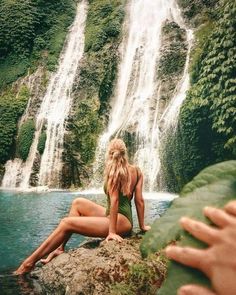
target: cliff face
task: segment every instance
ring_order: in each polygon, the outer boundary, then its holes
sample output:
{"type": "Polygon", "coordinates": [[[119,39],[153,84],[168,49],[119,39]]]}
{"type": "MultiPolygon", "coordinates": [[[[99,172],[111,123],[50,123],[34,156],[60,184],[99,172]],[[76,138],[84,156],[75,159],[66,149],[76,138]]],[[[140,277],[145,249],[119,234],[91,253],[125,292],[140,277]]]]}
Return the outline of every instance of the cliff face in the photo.
{"type": "Polygon", "coordinates": [[[189,22],[198,19],[198,25],[195,31],[195,44],[191,53],[190,76],[191,84],[185,100],[181,108],[176,132],[170,131],[163,145],[162,170],[164,177],[164,181],[169,191],[178,191],[202,169],[208,166],[219,162],[236,158],[235,144],[236,140],[235,109],[236,105],[235,86],[235,75],[236,71],[235,52],[236,39],[235,34],[235,22],[236,6],[235,2],[228,1],[191,1],[187,6],[187,1],[181,0],[180,3],[183,7],[184,14],[188,19],[189,22]],[[211,2],[216,4],[215,8],[210,8],[211,2]],[[204,8],[201,13],[200,7],[204,8]],[[205,6],[204,2],[210,4],[205,6]]]}
{"type": "Polygon", "coordinates": [[[49,263],[41,268],[35,270],[32,274],[33,280],[41,286],[41,293],[57,295],[65,294],[69,295],[82,294],[86,295],[99,294],[149,294],[147,295],[155,294],[165,277],[165,263],[163,258],[156,254],[151,258],[142,260],[139,250],[139,246],[141,239],[136,237],[128,239],[124,239],[122,243],[111,241],[109,243],[101,242],[101,240],[92,240],[86,243],[78,249],[71,250],[67,253],[62,254],[54,259],[49,263]]]}

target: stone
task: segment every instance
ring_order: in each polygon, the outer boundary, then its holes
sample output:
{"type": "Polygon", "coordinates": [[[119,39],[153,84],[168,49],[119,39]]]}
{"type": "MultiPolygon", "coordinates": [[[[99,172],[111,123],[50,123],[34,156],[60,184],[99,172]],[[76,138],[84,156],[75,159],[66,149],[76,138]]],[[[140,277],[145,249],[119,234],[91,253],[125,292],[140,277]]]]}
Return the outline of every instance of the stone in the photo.
{"type": "MultiPolygon", "coordinates": [[[[112,286],[129,281],[130,277],[129,271],[133,265],[143,264],[144,262],[139,251],[139,247],[141,239],[140,237],[134,236],[134,237],[124,239],[121,243],[114,241],[105,242],[100,239],[91,239],[84,243],[78,248],[69,251],[60,255],[47,264],[41,267],[37,267],[31,274],[31,278],[36,281],[36,285],[40,285],[44,293],[41,294],[58,295],[64,294],[69,295],[89,295],[112,294],[112,286]]],[[[155,270],[159,267],[158,262],[146,263],[149,268],[153,263],[153,269],[155,270]]],[[[157,275],[157,280],[159,283],[160,279],[160,275],[157,275]]],[[[150,293],[142,293],[146,294],[150,293]]]]}

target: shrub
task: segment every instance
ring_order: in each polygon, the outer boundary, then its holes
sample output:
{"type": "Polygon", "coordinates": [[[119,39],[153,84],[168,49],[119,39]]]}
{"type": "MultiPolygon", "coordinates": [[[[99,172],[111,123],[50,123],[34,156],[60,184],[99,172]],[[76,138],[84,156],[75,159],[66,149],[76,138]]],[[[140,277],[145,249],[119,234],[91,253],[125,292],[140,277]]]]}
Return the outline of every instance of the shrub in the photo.
{"type": "Polygon", "coordinates": [[[17,150],[21,159],[26,160],[28,156],[30,149],[31,145],[33,141],[35,129],[35,124],[33,120],[31,119],[29,119],[21,125],[19,132],[17,146],[17,150]]]}
{"type": "Polygon", "coordinates": [[[30,93],[26,86],[22,86],[17,96],[12,90],[6,91],[0,98],[0,163],[3,163],[10,158],[14,151],[14,146],[17,129],[17,123],[20,117],[23,113],[27,104],[29,97],[30,93]]]}
{"type": "Polygon", "coordinates": [[[42,131],[42,133],[40,135],[38,143],[37,149],[41,155],[43,154],[45,147],[47,136],[46,132],[44,131],[42,131]]]}

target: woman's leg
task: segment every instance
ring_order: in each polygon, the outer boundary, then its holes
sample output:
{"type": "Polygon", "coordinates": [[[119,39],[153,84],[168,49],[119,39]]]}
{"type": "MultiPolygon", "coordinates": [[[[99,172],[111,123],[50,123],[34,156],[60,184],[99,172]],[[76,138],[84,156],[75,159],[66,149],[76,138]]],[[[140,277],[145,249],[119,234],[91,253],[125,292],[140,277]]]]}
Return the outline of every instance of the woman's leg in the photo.
{"type": "MultiPolygon", "coordinates": [[[[102,206],[95,203],[87,199],[83,198],[77,198],[72,201],[72,204],[69,213],[69,217],[87,216],[91,216],[104,217],[105,215],[106,209],[102,206]]],[[[65,248],[65,246],[72,234],[68,234],[62,243],[57,249],[50,253],[46,259],[41,259],[40,261],[44,264],[48,263],[49,262],[55,257],[63,253],[65,248]]]]}
{"type": "MultiPolygon", "coordinates": [[[[109,222],[110,222],[108,217],[67,217],[63,219],[58,226],[48,238],[27,258],[14,273],[19,275],[23,274],[32,270],[36,262],[49,253],[54,250],[72,233],[76,233],[81,234],[86,236],[99,237],[105,237],[108,235],[109,227],[109,222]]],[[[131,226],[127,218],[120,214],[118,214],[117,227],[117,234],[124,235],[130,231],[131,226]]]]}
{"type": "Polygon", "coordinates": [[[22,274],[29,271],[33,269],[36,262],[46,255],[50,253],[63,243],[65,239],[67,239],[72,233],[76,233],[83,234],[88,236],[92,236],[105,237],[108,231],[109,219],[105,217],[67,217],[63,219],[57,227],[45,241],[24,261],[16,271],[15,274],[22,274]]]}

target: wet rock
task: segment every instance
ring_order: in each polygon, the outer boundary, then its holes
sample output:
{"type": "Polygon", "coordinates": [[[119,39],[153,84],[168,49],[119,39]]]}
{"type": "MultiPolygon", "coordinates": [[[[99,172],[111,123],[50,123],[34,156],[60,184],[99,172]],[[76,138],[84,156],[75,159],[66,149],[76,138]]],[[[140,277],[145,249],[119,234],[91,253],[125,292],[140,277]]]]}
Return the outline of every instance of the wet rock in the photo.
{"type": "MultiPolygon", "coordinates": [[[[55,258],[49,263],[40,268],[36,269],[31,275],[42,288],[46,294],[61,295],[61,294],[72,295],[85,294],[83,295],[116,294],[112,291],[114,286],[118,285],[130,280],[130,270],[133,265],[137,265],[145,263],[140,256],[139,247],[141,239],[137,237],[126,239],[124,239],[122,243],[111,241],[107,243],[101,240],[94,239],[84,244],[77,249],[71,250],[55,258]]],[[[158,262],[155,262],[154,259],[151,267],[156,270],[158,262]]],[[[160,280],[160,276],[157,274],[157,280],[160,280]]],[[[141,293],[144,294],[153,294],[151,293],[141,293]]]]}
{"type": "Polygon", "coordinates": [[[157,66],[158,76],[160,79],[160,92],[159,90],[160,100],[159,107],[162,111],[159,113],[162,115],[170,100],[174,95],[183,74],[186,59],[187,51],[186,31],[184,29],[180,28],[178,24],[170,20],[166,20],[162,28],[162,42],[160,53],[160,57],[159,62],[157,66]]]}

